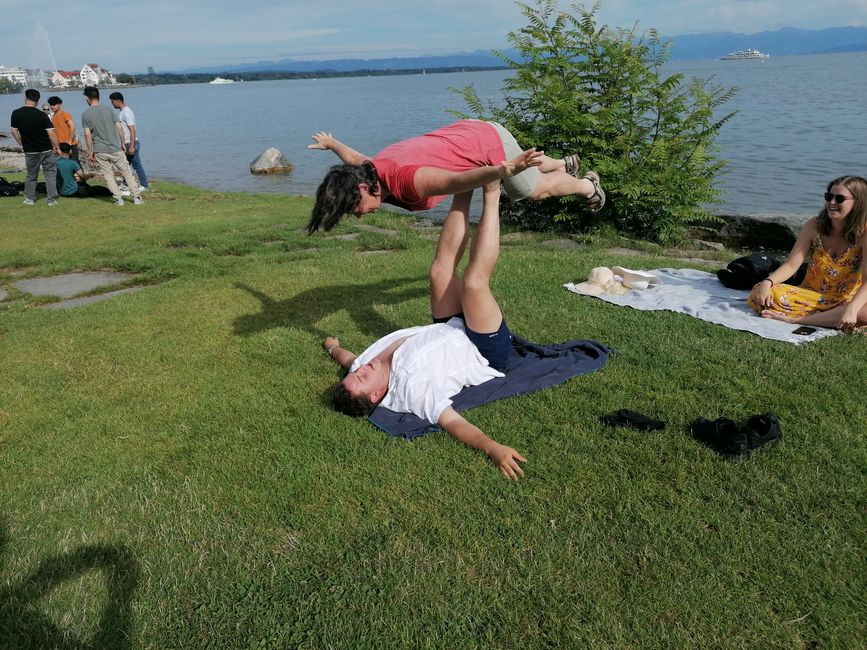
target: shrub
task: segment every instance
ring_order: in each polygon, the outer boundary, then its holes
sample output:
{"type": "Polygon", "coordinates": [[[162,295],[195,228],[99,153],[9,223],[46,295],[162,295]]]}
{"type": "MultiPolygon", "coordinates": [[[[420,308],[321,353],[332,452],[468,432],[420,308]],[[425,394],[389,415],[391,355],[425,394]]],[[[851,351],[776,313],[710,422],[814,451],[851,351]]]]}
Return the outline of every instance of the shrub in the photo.
{"type": "Polygon", "coordinates": [[[715,118],[715,111],[738,91],[711,85],[711,80],[695,79],[685,84],[682,74],[665,75],[661,69],[670,57],[671,41],[662,42],[655,29],[639,36],[637,23],[630,29],[597,27],[595,19],[600,3],[588,10],[579,4],[572,6],[574,13],[559,11],[556,0],[538,0],[534,6],[518,3],[529,25],[508,35],[509,42],[520,54],[515,60],[495,51],[514,72],[504,86],[502,104],[483,103],[472,86],[459,89],[473,117],[499,122],[509,129],[521,143],[534,146],[555,157],[578,152],[582,157],[582,169],[595,169],[600,173],[608,199],[605,209],[591,215],[580,196],[503,205],[503,220],[536,230],[560,223],[570,230],[583,231],[605,222],[624,233],[664,243],[679,240],[688,224],[715,220],[704,206],[720,202],[714,180],[726,164],[715,157],[715,136],[735,112],[715,118]]]}

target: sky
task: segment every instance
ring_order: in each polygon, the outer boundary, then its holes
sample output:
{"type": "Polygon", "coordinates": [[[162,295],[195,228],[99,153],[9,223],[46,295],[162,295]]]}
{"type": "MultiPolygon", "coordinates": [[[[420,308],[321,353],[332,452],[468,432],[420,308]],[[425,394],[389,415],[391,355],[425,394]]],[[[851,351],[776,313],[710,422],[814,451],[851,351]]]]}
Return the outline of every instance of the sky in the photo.
{"type": "MultiPolygon", "coordinates": [[[[124,3],[118,0],[93,0],[50,3],[21,0],[0,0],[0,66],[52,68],[52,55],[58,69],[77,70],[85,63],[96,63],[115,72],[140,73],[152,65],[157,72],[216,65],[231,65],[261,61],[354,58],[364,59],[449,54],[507,47],[506,35],[528,23],[512,0],[254,0],[142,0],[124,3]]],[[[596,24],[630,28],[637,20],[642,29],[655,28],[664,36],[723,31],[751,33],[788,27],[811,29],[847,26],[867,26],[867,0],[602,0],[596,24]]],[[[560,7],[567,11],[572,2],[560,0],[560,7]]]]}

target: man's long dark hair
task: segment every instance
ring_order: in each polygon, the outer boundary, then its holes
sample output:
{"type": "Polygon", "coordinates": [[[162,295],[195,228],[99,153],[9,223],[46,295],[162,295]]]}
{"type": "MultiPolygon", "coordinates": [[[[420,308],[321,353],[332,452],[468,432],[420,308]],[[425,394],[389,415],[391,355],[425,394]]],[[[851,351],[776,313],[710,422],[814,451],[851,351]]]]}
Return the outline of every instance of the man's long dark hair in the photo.
{"type": "Polygon", "coordinates": [[[379,177],[371,161],[365,161],[360,165],[341,164],[331,167],[317,190],[315,203],[307,229],[309,235],[321,228],[329,232],[344,215],[353,212],[361,201],[360,184],[368,184],[371,193],[377,193],[380,189],[379,177]]]}

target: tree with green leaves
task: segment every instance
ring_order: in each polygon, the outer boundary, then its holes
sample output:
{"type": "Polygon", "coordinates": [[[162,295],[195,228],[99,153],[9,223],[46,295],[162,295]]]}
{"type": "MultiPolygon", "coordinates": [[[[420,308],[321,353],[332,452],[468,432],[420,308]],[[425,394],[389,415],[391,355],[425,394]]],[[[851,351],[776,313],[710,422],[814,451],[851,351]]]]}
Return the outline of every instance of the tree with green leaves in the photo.
{"type": "Polygon", "coordinates": [[[15,94],[24,90],[23,84],[16,83],[5,77],[0,77],[0,94],[15,94]]]}
{"type": "Polygon", "coordinates": [[[471,86],[459,90],[473,116],[502,123],[520,142],[531,143],[555,157],[578,151],[582,156],[582,167],[600,172],[608,198],[606,208],[594,215],[585,209],[582,201],[569,197],[544,202],[504,204],[503,219],[530,228],[545,228],[557,222],[572,230],[586,230],[607,223],[628,234],[664,243],[679,240],[689,224],[715,219],[704,206],[718,202],[720,192],[713,182],[726,163],[716,157],[715,137],[735,112],[717,115],[717,109],[735,94],[736,88],[725,89],[698,78],[686,83],[682,74],[664,74],[663,67],[670,57],[671,42],[662,42],[655,29],[640,35],[637,22],[631,29],[596,26],[599,1],[588,10],[581,4],[572,5],[573,14],[559,10],[556,0],[537,0],[534,5],[517,3],[529,24],[518,31],[509,33],[508,41],[520,54],[514,59],[495,51],[515,73],[505,81],[502,103],[483,102],[471,86]]]}

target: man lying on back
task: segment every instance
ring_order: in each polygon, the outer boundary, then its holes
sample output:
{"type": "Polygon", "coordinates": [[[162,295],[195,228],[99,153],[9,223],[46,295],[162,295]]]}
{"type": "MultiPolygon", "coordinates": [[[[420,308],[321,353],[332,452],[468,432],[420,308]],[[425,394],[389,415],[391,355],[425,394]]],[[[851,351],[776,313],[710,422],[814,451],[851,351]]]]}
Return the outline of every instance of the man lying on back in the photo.
{"type": "Polygon", "coordinates": [[[397,412],[407,412],[437,424],[458,440],[485,453],[507,478],[516,479],[524,474],[519,463],[527,460],[514,449],[498,443],[453,410],[451,398],[466,386],[474,386],[503,375],[511,349],[511,336],[499,306],[490,289],[490,279],[499,257],[499,180],[486,185],[483,212],[471,245],[470,259],[462,280],[457,274],[457,267],[466,249],[469,238],[469,208],[472,191],[457,195],[445,221],[429,275],[431,308],[434,324],[398,330],[380,339],[359,355],[341,347],[338,338],[326,337],[323,345],[331,357],[349,372],[333,391],[335,408],[349,415],[368,415],[376,405],[381,405],[397,412]]]}

